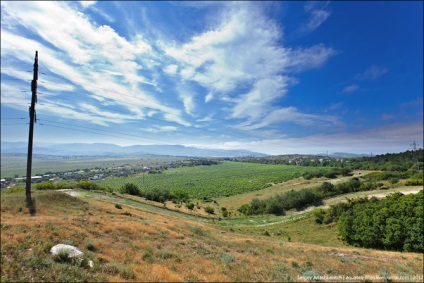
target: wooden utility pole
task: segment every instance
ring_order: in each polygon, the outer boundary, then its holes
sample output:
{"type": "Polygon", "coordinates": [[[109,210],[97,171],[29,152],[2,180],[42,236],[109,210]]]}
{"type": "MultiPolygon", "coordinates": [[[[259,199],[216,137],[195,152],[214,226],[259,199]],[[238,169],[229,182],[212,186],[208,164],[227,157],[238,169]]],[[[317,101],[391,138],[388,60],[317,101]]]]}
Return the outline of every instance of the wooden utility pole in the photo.
{"type": "Polygon", "coordinates": [[[30,210],[32,206],[31,191],[31,180],[32,162],[33,140],[34,124],[36,121],[36,116],[35,105],[37,102],[37,91],[38,69],[38,51],[36,51],[35,56],[33,75],[33,79],[31,83],[32,98],[31,99],[31,105],[29,109],[30,119],[29,131],[28,146],[27,166],[26,181],[26,202],[30,210]]]}

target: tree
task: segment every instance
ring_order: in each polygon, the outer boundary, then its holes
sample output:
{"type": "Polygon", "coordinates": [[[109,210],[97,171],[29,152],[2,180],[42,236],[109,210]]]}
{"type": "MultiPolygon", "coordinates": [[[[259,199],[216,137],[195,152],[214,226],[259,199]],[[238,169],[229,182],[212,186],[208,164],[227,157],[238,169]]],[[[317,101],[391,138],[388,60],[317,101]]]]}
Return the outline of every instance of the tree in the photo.
{"type": "Polygon", "coordinates": [[[121,193],[133,195],[138,196],[140,196],[140,192],[139,188],[135,185],[131,183],[127,183],[123,185],[121,189],[121,193]]]}

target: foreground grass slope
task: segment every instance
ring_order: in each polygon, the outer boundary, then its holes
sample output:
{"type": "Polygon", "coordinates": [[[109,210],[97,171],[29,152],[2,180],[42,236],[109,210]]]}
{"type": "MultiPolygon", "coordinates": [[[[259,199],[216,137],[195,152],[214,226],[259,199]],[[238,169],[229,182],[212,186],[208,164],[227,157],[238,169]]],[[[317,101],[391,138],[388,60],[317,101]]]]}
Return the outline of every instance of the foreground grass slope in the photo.
{"type": "MultiPolygon", "coordinates": [[[[78,198],[59,192],[44,191],[33,193],[37,212],[32,216],[26,211],[23,193],[1,194],[1,282],[18,281],[46,282],[55,281],[187,281],[191,282],[206,281],[307,281],[308,276],[360,276],[379,279],[384,277],[418,282],[422,281],[418,275],[422,274],[423,255],[414,253],[388,252],[344,247],[338,242],[332,247],[305,243],[298,234],[291,239],[271,229],[268,237],[257,232],[264,227],[259,227],[254,231],[224,227],[217,223],[202,222],[167,214],[147,212],[124,204],[119,205],[93,198],[78,198]],[[66,243],[74,245],[83,251],[86,259],[94,261],[94,267],[57,261],[49,252],[50,247],[59,243],[66,243]]],[[[331,227],[323,227],[314,238],[324,237],[334,232],[331,227]]],[[[290,233],[295,234],[296,222],[285,226],[290,233]]],[[[298,222],[301,226],[314,224],[305,219],[298,222]]]]}

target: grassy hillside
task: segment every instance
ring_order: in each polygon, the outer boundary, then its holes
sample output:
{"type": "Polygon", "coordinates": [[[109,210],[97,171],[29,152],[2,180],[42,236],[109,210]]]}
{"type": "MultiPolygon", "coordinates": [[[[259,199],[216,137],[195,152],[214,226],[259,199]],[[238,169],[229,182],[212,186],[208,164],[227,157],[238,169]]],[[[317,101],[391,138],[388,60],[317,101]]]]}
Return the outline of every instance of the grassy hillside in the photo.
{"type": "Polygon", "coordinates": [[[307,281],[315,276],[339,281],[356,276],[359,282],[389,279],[401,282],[407,281],[421,282],[423,254],[391,252],[346,247],[338,240],[335,228],[330,225],[315,225],[309,216],[271,226],[257,218],[238,220],[240,224],[201,218],[146,205],[135,200],[123,200],[111,194],[103,194],[74,197],[62,192],[33,191],[36,209],[35,215],[31,216],[25,206],[23,193],[1,194],[1,282],[20,281],[44,282],[57,281],[186,281],[190,282],[211,281],[307,281]],[[84,257],[95,262],[92,269],[88,265],[62,262],[48,253],[50,247],[59,243],[72,244],[84,252],[84,257]],[[253,221],[254,225],[241,225],[242,221],[253,221]]]}

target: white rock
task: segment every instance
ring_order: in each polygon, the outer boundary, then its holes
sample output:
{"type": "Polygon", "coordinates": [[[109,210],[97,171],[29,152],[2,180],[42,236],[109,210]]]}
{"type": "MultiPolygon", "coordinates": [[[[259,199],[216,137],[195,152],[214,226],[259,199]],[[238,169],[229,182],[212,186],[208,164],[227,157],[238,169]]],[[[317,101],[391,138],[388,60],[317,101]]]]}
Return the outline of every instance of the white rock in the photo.
{"type": "Polygon", "coordinates": [[[53,246],[49,252],[55,255],[59,253],[61,251],[65,251],[69,253],[69,257],[78,257],[83,256],[83,252],[80,251],[80,250],[73,246],[64,244],[60,244],[53,246]]]}

